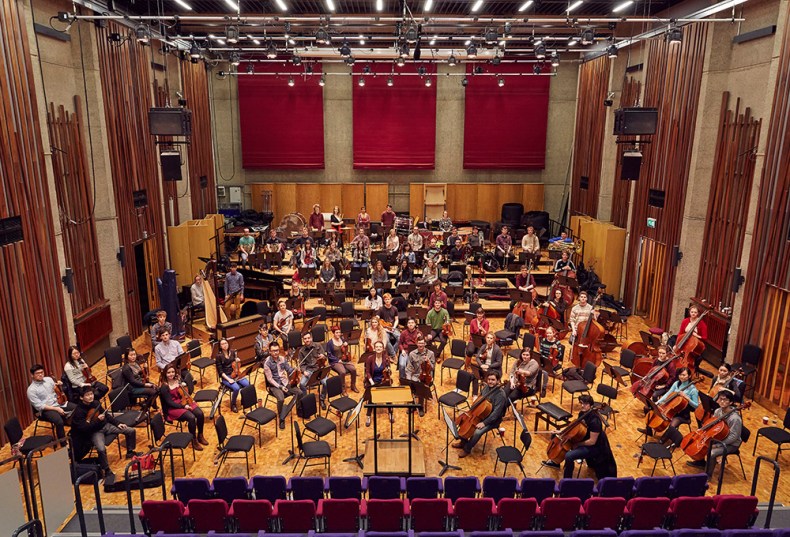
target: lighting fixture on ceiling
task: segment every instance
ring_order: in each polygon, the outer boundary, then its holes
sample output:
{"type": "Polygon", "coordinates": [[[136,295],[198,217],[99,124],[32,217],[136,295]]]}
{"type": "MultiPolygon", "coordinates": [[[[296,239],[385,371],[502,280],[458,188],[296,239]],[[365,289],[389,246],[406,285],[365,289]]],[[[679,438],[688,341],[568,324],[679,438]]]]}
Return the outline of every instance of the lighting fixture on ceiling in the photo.
{"type": "Polygon", "coordinates": [[[448,65],[451,66],[456,66],[457,64],[457,60],[452,52],[448,59],[448,65]]]}
{"type": "Polygon", "coordinates": [[[506,22],[504,26],[504,37],[509,37],[511,33],[512,29],[512,23],[510,22],[506,22]]]}
{"type": "Polygon", "coordinates": [[[383,11],[384,7],[384,5],[383,0],[376,0],[376,7],[377,11],[383,11]]]}
{"type": "Polygon", "coordinates": [[[669,29],[666,35],[666,38],[669,44],[678,44],[682,43],[683,37],[683,32],[682,28],[673,25],[669,29]]]}
{"type": "Polygon", "coordinates": [[[461,83],[464,88],[468,85],[468,81],[467,77],[464,76],[461,81],[461,83]]]}
{"type": "Polygon", "coordinates": [[[498,85],[499,87],[503,87],[505,84],[504,78],[500,77],[498,80],[498,85]]]}
{"type": "Polygon", "coordinates": [[[344,38],[343,42],[340,48],[339,49],[340,55],[345,58],[351,55],[351,50],[346,39],[344,38]]]}
{"type": "Polygon", "coordinates": [[[297,66],[301,65],[302,61],[301,57],[297,55],[294,55],[292,58],[292,63],[297,66]]]}
{"type": "Polygon", "coordinates": [[[360,87],[364,87],[365,85],[365,78],[363,77],[359,77],[358,82],[358,86],[360,87]]]}
{"type": "Polygon", "coordinates": [[[471,12],[477,12],[482,8],[484,0],[477,0],[474,4],[471,9],[471,12]]]}
{"type": "Polygon", "coordinates": [[[286,11],[288,10],[288,6],[285,4],[284,0],[275,0],[278,7],[281,11],[286,11]]]}
{"type": "Polygon", "coordinates": [[[546,56],[546,50],[545,46],[541,43],[540,43],[535,46],[534,51],[536,58],[540,60],[544,59],[546,56]]]}
{"type": "Polygon", "coordinates": [[[418,75],[422,77],[423,76],[426,74],[426,68],[423,66],[419,66],[417,70],[418,75]]]}
{"type": "Polygon", "coordinates": [[[365,45],[366,41],[366,40],[365,36],[360,34],[359,37],[359,44],[361,45],[365,45]]]}
{"type": "Polygon", "coordinates": [[[288,85],[289,87],[293,87],[295,84],[293,77],[290,77],[288,81],[288,85]]]}
{"type": "Polygon", "coordinates": [[[618,48],[613,44],[612,44],[607,47],[606,52],[607,50],[607,56],[611,59],[617,58],[618,54],[618,48]]]}
{"type": "Polygon", "coordinates": [[[136,26],[134,31],[135,37],[138,43],[146,44],[149,43],[151,36],[151,31],[149,27],[143,24],[140,24],[136,26]]]}
{"type": "Polygon", "coordinates": [[[348,57],[344,60],[347,65],[352,65],[355,63],[355,59],[353,56],[353,55],[348,57]]]}
{"type": "Polygon", "coordinates": [[[530,7],[533,3],[533,0],[528,0],[522,4],[521,5],[518,10],[518,12],[523,12],[530,8],[530,7]]]}
{"type": "Polygon", "coordinates": [[[498,39],[498,36],[496,30],[492,29],[487,29],[485,32],[484,37],[485,43],[490,45],[496,43],[498,39]]]}
{"type": "Polygon", "coordinates": [[[594,41],[594,36],[595,36],[593,28],[587,28],[582,31],[581,36],[581,45],[591,45],[594,41]]]}
{"type": "Polygon", "coordinates": [[[252,63],[248,63],[246,66],[246,73],[249,74],[254,74],[254,66],[252,63]]]}
{"type": "Polygon", "coordinates": [[[583,4],[583,0],[577,0],[569,6],[567,10],[568,13],[572,12],[578,8],[583,4]]]}
{"type": "Polygon", "coordinates": [[[405,64],[405,60],[403,57],[399,56],[396,61],[397,66],[399,67],[403,67],[405,64]]]}
{"type": "MultiPolygon", "coordinates": [[[[313,74],[313,67],[311,64],[307,64],[305,67],[305,72],[308,74],[313,74]]],[[[301,60],[300,58],[300,62],[301,64],[301,60]]]]}
{"type": "Polygon", "coordinates": [[[196,59],[200,58],[201,55],[200,50],[196,42],[193,41],[190,48],[189,54],[191,58],[196,59]]]}
{"type": "Polygon", "coordinates": [[[427,77],[425,81],[425,86],[427,87],[431,87],[432,85],[432,81],[431,77],[427,77]]]}
{"type": "Polygon", "coordinates": [[[617,13],[624,10],[630,6],[634,3],[633,0],[627,0],[614,7],[612,11],[612,12],[617,13]]]}
{"type": "Polygon", "coordinates": [[[238,12],[240,10],[239,7],[238,3],[234,0],[225,0],[226,5],[231,9],[234,11],[238,12]]]}
{"type": "Polygon", "coordinates": [[[409,53],[409,48],[408,43],[404,42],[401,46],[399,52],[400,57],[403,58],[408,57],[409,53]]]}
{"type": "Polygon", "coordinates": [[[560,65],[560,61],[558,53],[555,51],[551,53],[551,64],[554,68],[560,65]]]}
{"type": "Polygon", "coordinates": [[[327,9],[332,12],[334,12],[336,8],[333,0],[326,0],[327,9]]]}
{"type": "Polygon", "coordinates": [[[321,78],[319,80],[319,86],[324,87],[326,83],[326,80],[325,75],[322,74],[321,78]]]}
{"type": "Polygon", "coordinates": [[[251,40],[253,44],[258,45],[258,47],[261,43],[258,39],[249,34],[247,34],[247,38],[251,40]]]}
{"type": "Polygon", "coordinates": [[[424,4],[423,11],[425,12],[430,12],[433,6],[433,0],[426,0],[424,4]]]}
{"type": "Polygon", "coordinates": [[[477,48],[474,44],[470,44],[466,51],[467,55],[468,58],[472,59],[477,57],[477,48]]]}
{"type": "Polygon", "coordinates": [[[537,75],[541,74],[542,70],[541,65],[536,63],[537,64],[533,64],[533,72],[536,76],[537,75]]]}
{"type": "Polygon", "coordinates": [[[284,38],[287,39],[290,37],[291,25],[291,23],[286,21],[284,24],[284,38]]]}
{"type": "Polygon", "coordinates": [[[365,65],[363,68],[363,73],[366,74],[370,74],[371,70],[370,65],[365,65]]]}
{"type": "Polygon", "coordinates": [[[228,43],[236,44],[239,40],[239,28],[236,26],[228,26],[226,30],[226,39],[228,43]]]}
{"type": "Polygon", "coordinates": [[[572,47],[578,44],[578,40],[575,38],[574,38],[570,40],[567,45],[568,47],[572,47]]]}
{"type": "Polygon", "coordinates": [[[316,31],[315,36],[316,41],[319,45],[328,44],[330,40],[328,32],[322,27],[316,31]]]}
{"type": "Polygon", "coordinates": [[[410,43],[416,43],[418,37],[417,30],[415,27],[411,26],[407,31],[405,37],[407,42],[410,43]]]}
{"type": "Polygon", "coordinates": [[[231,65],[236,66],[240,65],[240,55],[236,52],[232,52],[229,57],[229,61],[231,65]]]}
{"type": "Polygon", "coordinates": [[[277,49],[273,41],[270,40],[267,48],[266,57],[269,59],[274,59],[277,57],[278,53],[277,49]]]}
{"type": "Polygon", "coordinates": [[[388,87],[392,87],[394,84],[393,78],[391,75],[387,80],[387,85],[388,87]]]}
{"type": "Polygon", "coordinates": [[[174,0],[175,3],[184,9],[187,10],[191,11],[193,9],[192,8],[188,3],[183,0],[174,0]]]}

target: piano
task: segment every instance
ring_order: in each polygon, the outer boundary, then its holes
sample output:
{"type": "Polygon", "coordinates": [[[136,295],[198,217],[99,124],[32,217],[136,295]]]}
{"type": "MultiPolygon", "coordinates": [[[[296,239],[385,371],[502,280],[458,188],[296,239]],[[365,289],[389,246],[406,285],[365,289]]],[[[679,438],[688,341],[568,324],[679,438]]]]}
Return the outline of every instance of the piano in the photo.
{"type": "Polygon", "coordinates": [[[245,297],[253,298],[263,300],[268,300],[273,303],[278,298],[285,295],[282,277],[275,276],[256,269],[252,269],[239,267],[238,272],[242,274],[244,278],[245,292],[245,297]]]}

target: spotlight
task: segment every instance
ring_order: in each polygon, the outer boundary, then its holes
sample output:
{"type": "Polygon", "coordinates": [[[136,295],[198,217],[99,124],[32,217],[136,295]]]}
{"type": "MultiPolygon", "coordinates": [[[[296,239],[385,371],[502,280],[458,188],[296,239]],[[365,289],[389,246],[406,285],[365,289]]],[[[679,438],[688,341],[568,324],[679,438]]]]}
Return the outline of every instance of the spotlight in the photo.
{"type": "Polygon", "coordinates": [[[291,23],[289,22],[285,22],[284,25],[284,35],[285,39],[288,39],[290,37],[291,23]]]}
{"type": "Polygon", "coordinates": [[[417,32],[417,31],[413,26],[411,27],[410,27],[406,33],[406,38],[407,42],[411,43],[415,43],[416,42],[418,37],[417,32]]]}
{"type": "Polygon", "coordinates": [[[533,65],[533,72],[536,76],[537,75],[541,74],[542,70],[541,65],[536,63],[536,64],[533,65]]]}
{"type": "Polygon", "coordinates": [[[483,67],[479,65],[477,66],[475,66],[473,72],[475,74],[482,74],[484,71],[483,67]]]}
{"type": "Polygon", "coordinates": [[[330,41],[330,39],[327,31],[323,27],[316,30],[315,37],[316,41],[319,45],[328,44],[330,41]]]}
{"type": "Polygon", "coordinates": [[[342,57],[347,57],[351,55],[351,50],[346,39],[344,38],[343,42],[340,48],[339,47],[339,51],[342,57]]]}
{"type": "Polygon", "coordinates": [[[448,59],[448,65],[451,66],[456,66],[457,64],[457,60],[456,58],[452,53],[448,59]]]}
{"type": "Polygon", "coordinates": [[[669,44],[678,44],[682,43],[683,36],[683,32],[682,28],[675,26],[671,26],[666,35],[666,38],[669,44]]]}
{"type": "Polygon", "coordinates": [[[500,77],[498,80],[498,85],[499,87],[503,87],[505,84],[504,78],[500,77]]]}
{"type": "Polygon", "coordinates": [[[431,87],[432,85],[432,81],[430,77],[427,77],[425,81],[425,86],[427,87],[431,87]]]}
{"type": "Polygon", "coordinates": [[[424,76],[426,72],[426,68],[423,66],[419,66],[417,71],[420,77],[424,76]]]}
{"type": "Polygon", "coordinates": [[[512,23],[510,22],[506,22],[504,26],[504,33],[506,37],[509,36],[512,30],[512,23]]]}
{"type": "Polygon", "coordinates": [[[581,45],[589,45],[593,43],[595,34],[594,35],[594,30],[590,28],[587,28],[582,31],[581,36],[581,45]]]}
{"type": "Polygon", "coordinates": [[[292,58],[292,63],[297,66],[301,65],[302,61],[301,57],[297,55],[294,55],[292,58]]]}
{"type": "Polygon", "coordinates": [[[114,32],[113,32],[109,34],[107,38],[109,42],[113,42],[118,43],[121,41],[121,37],[120,33],[114,32]]]}
{"type": "MultiPolygon", "coordinates": [[[[308,74],[313,74],[313,67],[311,64],[307,64],[305,68],[305,72],[308,74]]],[[[301,64],[301,58],[299,58],[299,64],[301,64]]]]}
{"type": "Polygon", "coordinates": [[[226,30],[226,39],[228,43],[237,43],[239,39],[239,31],[238,27],[234,26],[228,26],[226,30]]]}
{"type": "Polygon", "coordinates": [[[403,58],[408,57],[409,53],[409,48],[408,43],[403,43],[400,48],[399,54],[401,58],[403,58]]]}
{"type": "Polygon", "coordinates": [[[240,63],[240,56],[237,52],[232,52],[230,55],[229,60],[230,64],[234,66],[238,66],[240,63]]]}
{"type": "Polygon", "coordinates": [[[192,64],[197,64],[199,62],[199,58],[193,57],[189,59],[192,64]]]}
{"type": "Polygon", "coordinates": [[[355,63],[355,59],[353,56],[349,56],[344,60],[347,65],[352,65],[355,63]]]}
{"type": "Polygon", "coordinates": [[[217,74],[218,78],[221,80],[225,79],[227,75],[228,74],[224,71],[219,71],[217,74]]]}
{"type": "Polygon", "coordinates": [[[618,49],[614,44],[610,44],[607,48],[607,56],[611,59],[617,58],[618,54],[618,49]]]}
{"type": "Polygon", "coordinates": [[[534,51],[536,58],[540,60],[544,59],[546,56],[546,50],[545,46],[541,43],[540,43],[535,46],[534,51]]]}
{"type": "Polygon", "coordinates": [[[392,87],[394,84],[393,77],[389,76],[387,80],[387,85],[388,87],[392,87]]]}
{"type": "Polygon", "coordinates": [[[466,87],[468,85],[468,81],[467,77],[463,77],[461,81],[461,85],[464,87],[466,87]]]}
{"type": "Polygon", "coordinates": [[[324,76],[323,73],[321,77],[319,80],[319,86],[324,87],[326,82],[325,74],[324,76]]]}
{"type": "Polygon", "coordinates": [[[254,67],[252,63],[248,63],[246,67],[246,73],[249,74],[254,74],[254,67]]]}
{"type": "Polygon", "coordinates": [[[497,32],[493,29],[487,29],[484,35],[484,39],[486,44],[493,44],[497,42],[498,38],[497,32]]]}
{"type": "Polygon", "coordinates": [[[295,84],[294,80],[291,76],[288,81],[288,85],[289,87],[293,87],[295,84]]]}
{"type": "Polygon", "coordinates": [[[405,59],[402,57],[398,57],[396,61],[397,66],[399,67],[403,67],[405,64],[405,59]]]}
{"type": "Polygon", "coordinates": [[[471,59],[476,58],[477,56],[477,48],[474,44],[470,44],[466,51],[467,53],[467,57],[471,59]]]}
{"type": "Polygon", "coordinates": [[[555,67],[559,66],[560,62],[559,56],[557,52],[555,51],[551,53],[551,64],[554,68],[555,67]]]}
{"type": "Polygon", "coordinates": [[[149,27],[143,24],[138,24],[134,31],[135,37],[138,43],[147,44],[150,40],[151,36],[151,32],[149,27]]]}
{"type": "Polygon", "coordinates": [[[491,61],[492,65],[496,66],[500,65],[501,61],[501,57],[498,55],[497,55],[493,57],[491,61]]]}
{"type": "Polygon", "coordinates": [[[360,87],[364,87],[365,85],[365,81],[364,77],[360,77],[358,80],[358,86],[360,87]]]}
{"type": "Polygon", "coordinates": [[[277,57],[278,53],[277,49],[274,43],[270,39],[266,54],[266,57],[270,59],[274,59],[277,57]]]}
{"type": "Polygon", "coordinates": [[[200,58],[201,55],[200,50],[196,42],[193,41],[189,51],[189,56],[192,58],[196,59],[200,58]]]}
{"type": "Polygon", "coordinates": [[[366,74],[370,74],[371,70],[370,66],[369,65],[365,65],[363,68],[363,73],[366,74]]]}

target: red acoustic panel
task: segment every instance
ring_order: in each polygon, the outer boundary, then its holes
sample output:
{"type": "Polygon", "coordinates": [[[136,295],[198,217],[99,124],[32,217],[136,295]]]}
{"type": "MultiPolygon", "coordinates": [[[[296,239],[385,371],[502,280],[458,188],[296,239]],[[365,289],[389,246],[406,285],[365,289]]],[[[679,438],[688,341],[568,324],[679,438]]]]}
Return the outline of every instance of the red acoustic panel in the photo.
{"type": "MultiPolygon", "coordinates": [[[[507,73],[532,73],[532,64],[506,64],[485,67],[486,73],[503,73],[504,86],[499,88],[497,76],[471,76],[472,64],[467,66],[468,83],[465,93],[464,150],[464,169],[543,169],[545,165],[546,135],[547,129],[550,76],[507,76],[507,73]]],[[[546,64],[544,72],[551,68],[546,64]]]]}
{"type": "MultiPolygon", "coordinates": [[[[295,66],[291,64],[255,64],[255,73],[284,73],[280,75],[249,76],[241,73],[238,77],[238,92],[243,168],[252,169],[324,169],[323,89],[319,84],[321,69],[320,64],[313,64],[314,74],[304,75],[304,66],[295,66]],[[294,79],[294,87],[288,85],[289,77],[294,79]]],[[[246,72],[246,66],[240,65],[240,73],[246,72]]]]}
{"type": "Polygon", "coordinates": [[[354,65],[353,90],[353,157],[355,169],[433,169],[435,164],[436,120],[436,78],[434,65],[424,65],[426,76],[416,76],[418,66],[411,62],[402,68],[395,67],[392,87],[386,85],[392,69],[391,64],[368,64],[371,70],[370,74],[363,74],[363,65],[354,65]],[[358,86],[360,76],[364,77],[365,86],[358,86]],[[431,87],[425,87],[426,77],[432,81],[431,87]],[[400,72],[409,76],[397,76],[400,72]]]}

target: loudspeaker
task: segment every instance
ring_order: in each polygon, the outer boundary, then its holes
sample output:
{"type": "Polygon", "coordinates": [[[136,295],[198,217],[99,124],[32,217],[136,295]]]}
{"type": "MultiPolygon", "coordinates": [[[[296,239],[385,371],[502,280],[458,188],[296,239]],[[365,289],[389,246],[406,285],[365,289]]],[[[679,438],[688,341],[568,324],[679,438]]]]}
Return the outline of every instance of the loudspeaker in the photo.
{"type": "Polygon", "coordinates": [[[642,152],[624,152],[622,158],[620,180],[631,180],[635,181],[639,179],[642,160],[642,152]]]}
{"type": "Polygon", "coordinates": [[[24,237],[22,225],[21,216],[13,216],[0,219],[0,246],[3,246],[23,241],[24,237]]]}
{"type": "Polygon", "coordinates": [[[184,108],[151,108],[149,111],[149,130],[151,135],[168,136],[187,136],[191,135],[191,110],[184,108]]]}
{"type": "Polygon", "coordinates": [[[744,282],[746,278],[742,275],[742,271],[741,267],[736,267],[734,271],[731,289],[733,293],[738,293],[740,287],[744,282]]]}
{"type": "Polygon", "coordinates": [[[199,178],[199,182],[200,188],[207,188],[208,184],[208,177],[205,175],[201,175],[199,178]]]}
{"type": "Polygon", "coordinates": [[[683,257],[683,253],[679,250],[679,245],[674,245],[672,249],[672,259],[671,257],[672,265],[673,267],[677,267],[680,261],[683,257]]]}
{"type": "Polygon", "coordinates": [[[66,288],[69,294],[74,294],[74,282],[73,271],[71,267],[66,267],[65,274],[62,278],[62,282],[66,288]]]}
{"type": "Polygon", "coordinates": [[[182,180],[181,161],[181,154],[175,151],[164,151],[160,153],[160,160],[163,180],[168,181],[178,181],[182,180]]]}
{"type": "Polygon", "coordinates": [[[125,247],[121,245],[118,250],[116,256],[116,257],[119,262],[121,267],[125,267],[126,260],[125,257],[125,247]]]}
{"type": "Polygon", "coordinates": [[[665,200],[665,191],[663,190],[649,189],[648,204],[650,206],[658,208],[663,208],[665,200]]]}
{"type": "Polygon", "coordinates": [[[587,176],[581,176],[580,179],[580,183],[579,185],[580,189],[587,190],[589,187],[589,177],[587,176]]]}
{"type": "Polygon", "coordinates": [[[623,108],[615,111],[614,129],[613,134],[618,135],[650,135],[655,134],[656,130],[658,113],[657,108],[623,108]]]}
{"type": "Polygon", "coordinates": [[[143,190],[133,191],[133,207],[138,208],[146,207],[148,203],[147,200],[147,192],[144,188],[143,190]]]}

